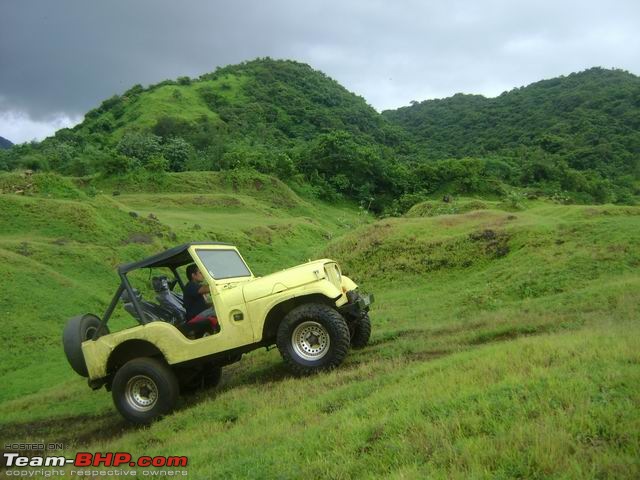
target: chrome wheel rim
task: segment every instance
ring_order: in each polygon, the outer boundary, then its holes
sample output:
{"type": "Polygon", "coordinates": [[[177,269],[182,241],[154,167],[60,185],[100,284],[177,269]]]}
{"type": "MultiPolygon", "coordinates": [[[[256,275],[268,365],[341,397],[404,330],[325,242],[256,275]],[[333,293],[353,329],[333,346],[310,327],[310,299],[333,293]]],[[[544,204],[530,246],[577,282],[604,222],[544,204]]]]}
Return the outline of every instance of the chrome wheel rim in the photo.
{"type": "Polygon", "coordinates": [[[321,359],[328,353],[330,345],[330,337],[328,332],[324,326],[317,322],[311,321],[305,321],[296,327],[292,334],[292,345],[295,353],[303,359],[312,361],[321,359]]]}
{"type": "Polygon", "coordinates": [[[127,403],[134,409],[142,412],[150,410],[156,405],[158,398],[158,389],[156,383],[149,377],[142,375],[138,375],[131,378],[127,383],[125,390],[125,395],[127,403]]]}

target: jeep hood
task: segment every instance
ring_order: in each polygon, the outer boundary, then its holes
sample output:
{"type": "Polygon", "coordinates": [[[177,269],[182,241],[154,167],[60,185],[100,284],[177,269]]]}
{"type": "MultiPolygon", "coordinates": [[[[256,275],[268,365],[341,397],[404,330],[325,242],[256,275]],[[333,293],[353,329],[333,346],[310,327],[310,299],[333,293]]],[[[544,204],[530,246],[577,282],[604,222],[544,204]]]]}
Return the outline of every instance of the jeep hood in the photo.
{"type": "Polygon", "coordinates": [[[306,263],[265,276],[258,278],[243,285],[243,293],[246,302],[250,302],[261,298],[303,285],[315,282],[326,277],[324,266],[328,263],[336,263],[332,260],[328,259],[322,259],[306,263]]]}

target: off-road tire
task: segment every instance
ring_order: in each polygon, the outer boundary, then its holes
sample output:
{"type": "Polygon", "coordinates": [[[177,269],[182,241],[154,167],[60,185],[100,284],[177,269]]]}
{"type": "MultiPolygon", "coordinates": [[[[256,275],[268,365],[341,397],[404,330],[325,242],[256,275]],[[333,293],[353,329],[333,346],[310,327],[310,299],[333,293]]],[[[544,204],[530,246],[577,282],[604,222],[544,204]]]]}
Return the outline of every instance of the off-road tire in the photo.
{"type": "Polygon", "coordinates": [[[179,385],[175,374],[167,364],[158,359],[145,357],[133,359],[124,364],[115,374],[111,387],[114,404],[123,417],[134,424],[149,424],[155,419],[173,410],[177,402],[179,394],[179,385]]]}
{"type": "MultiPolygon", "coordinates": [[[[71,318],[67,323],[63,332],[63,346],[65,354],[69,363],[75,372],[84,377],[88,377],[88,372],[81,345],[85,341],[92,339],[100,324],[100,320],[97,316],[90,314],[86,314],[71,318]]],[[[110,333],[105,325],[100,333],[100,336],[110,333]]]]}
{"type": "Polygon", "coordinates": [[[294,309],[287,314],[278,327],[277,338],[277,346],[286,365],[296,374],[303,375],[332,369],[340,365],[346,356],[349,348],[350,338],[348,326],[341,314],[329,306],[322,304],[304,304],[294,309]],[[313,336],[313,346],[303,338],[305,334],[313,336]]]}
{"type": "Polygon", "coordinates": [[[356,322],[354,326],[354,331],[351,337],[351,347],[355,349],[359,349],[363,348],[367,345],[370,338],[371,332],[371,323],[368,314],[367,314],[356,322]]]}

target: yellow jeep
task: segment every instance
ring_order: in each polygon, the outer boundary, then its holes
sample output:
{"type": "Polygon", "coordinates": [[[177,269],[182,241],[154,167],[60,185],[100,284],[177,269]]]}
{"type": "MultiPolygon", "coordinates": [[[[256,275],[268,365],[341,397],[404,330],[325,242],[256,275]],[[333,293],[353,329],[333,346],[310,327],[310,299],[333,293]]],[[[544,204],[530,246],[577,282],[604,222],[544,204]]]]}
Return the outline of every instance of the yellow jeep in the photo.
{"type": "Polygon", "coordinates": [[[342,363],[350,347],[361,348],[367,344],[371,330],[368,312],[373,296],[360,294],[355,283],[342,274],[338,263],[328,259],[316,260],[263,277],[255,277],[235,246],[226,243],[211,242],[184,244],[145,259],[117,267],[120,284],[102,319],[92,314],[80,315],[69,320],[63,333],[63,346],[70,365],[79,374],[87,377],[93,390],[104,386],[111,391],[116,407],[125,418],[135,423],[147,423],[174,408],[180,391],[207,385],[216,385],[220,379],[222,367],[238,361],[244,353],[263,347],[277,346],[287,366],[296,374],[306,374],[334,368],[342,363]],[[181,292],[174,286],[185,287],[180,270],[191,262],[197,265],[210,288],[210,298],[215,310],[217,328],[196,332],[185,321],[181,292]],[[132,286],[127,276],[131,271],[143,269],[165,269],[173,276],[153,277],[153,284],[158,303],[146,301],[132,286]],[[109,334],[108,321],[120,301],[140,325],[109,334]]]}

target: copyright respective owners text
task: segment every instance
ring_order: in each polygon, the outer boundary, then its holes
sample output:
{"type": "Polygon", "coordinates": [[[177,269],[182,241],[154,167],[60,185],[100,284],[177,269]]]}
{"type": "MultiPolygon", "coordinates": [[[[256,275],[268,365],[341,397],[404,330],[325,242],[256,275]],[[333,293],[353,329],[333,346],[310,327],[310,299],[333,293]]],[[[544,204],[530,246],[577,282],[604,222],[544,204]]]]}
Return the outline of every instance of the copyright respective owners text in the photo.
{"type": "Polygon", "coordinates": [[[0,462],[0,467],[5,477],[10,478],[49,478],[62,477],[98,479],[131,477],[164,478],[170,477],[183,478],[188,477],[188,456],[155,456],[145,455],[135,456],[128,452],[78,452],[68,456],[64,451],[65,446],[58,443],[5,443],[0,462]]]}

